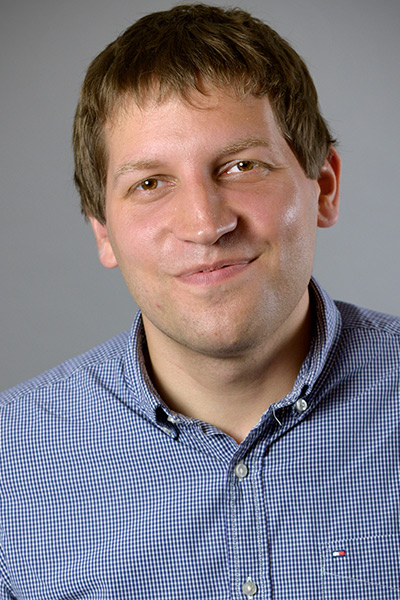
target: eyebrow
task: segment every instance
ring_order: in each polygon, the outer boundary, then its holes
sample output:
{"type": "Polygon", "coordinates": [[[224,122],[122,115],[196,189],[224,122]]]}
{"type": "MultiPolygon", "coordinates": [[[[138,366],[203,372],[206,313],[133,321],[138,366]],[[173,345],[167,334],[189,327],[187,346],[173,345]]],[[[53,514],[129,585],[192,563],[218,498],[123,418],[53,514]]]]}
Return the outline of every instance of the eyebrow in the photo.
{"type": "MultiPolygon", "coordinates": [[[[219,150],[218,155],[223,156],[237,153],[250,148],[257,147],[270,147],[270,143],[265,139],[252,136],[234,141],[219,150]]],[[[161,166],[161,162],[157,160],[147,159],[125,162],[118,166],[114,175],[114,185],[120,177],[126,173],[142,170],[149,170],[157,169],[161,166]]]]}
{"type": "Polygon", "coordinates": [[[114,183],[116,183],[120,176],[124,175],[125,173],[137,171],[139,170],[154,169],[159,167],[161,163],[156,160],[149,160],[143,159],[145,160],[133,161],[129,161],[125,162],[118,166],[115,172],[114,177],[114,183]]]}
{"type": "Polygon", "coordinates": [[[266,147],[270,149],[271,145],[266,139],[252,136],[234,141],[221,149],[220,152],[221,155],[225,155],[234,154],[250,148],[259,147],[266,147]]]}

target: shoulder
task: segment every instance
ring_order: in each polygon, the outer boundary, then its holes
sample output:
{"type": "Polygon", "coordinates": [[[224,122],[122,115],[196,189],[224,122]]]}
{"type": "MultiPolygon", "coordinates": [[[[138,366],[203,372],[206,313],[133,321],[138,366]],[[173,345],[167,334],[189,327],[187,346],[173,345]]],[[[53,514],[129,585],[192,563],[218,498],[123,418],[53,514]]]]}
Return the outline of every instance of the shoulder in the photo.
{"type": "Polygon", "coordinates": [[[80,355],[68,360],[30,380],[21,383],[5,391],[0,394],[0,408],[4,408],[17,401],[29,397],[51,397],[60,388],[81,391],[90,377],[89,373],[106,376],[116,370],[118,364],[122,362],[129,338],[129,332],[127,331],[80,355]]]}
{"type": "Polygon", "coordinates": [[[395,341],[400,339],[400,317],[375,311],[348,303],[340,301],[334,301],[341,315],[342,319],[342,326],[344,331],[362,331],[367,332],[385,337],[391,338],[395,341]]]}
{"type": "Polygon", "coordinates": [[[339,351],[337,357],[342,371],[348,375],[363,379],[363,386],[367,387],[378,382],[390,381],[392,385],[400,386],[400,318],[395,316],[360,307],[344,302],[335,302],[341,315],[342,325],[339,347],[339,351]]]}

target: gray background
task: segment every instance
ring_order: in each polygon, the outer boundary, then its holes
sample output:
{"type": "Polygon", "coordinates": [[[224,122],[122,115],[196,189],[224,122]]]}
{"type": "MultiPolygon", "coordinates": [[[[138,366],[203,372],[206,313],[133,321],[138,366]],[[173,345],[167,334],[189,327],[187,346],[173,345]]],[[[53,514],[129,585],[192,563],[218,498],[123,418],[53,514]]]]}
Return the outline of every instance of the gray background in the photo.
{"type": "MultiPolygon", "coordinates": [[[[1,390],[32,376],[130,327],[135,308],[118,271],[107,271],[100,266],[91,230],[80,215],[78,198],[72,183],[73,170],[70,143],[73,115],[83,74],[91,59],[132,22],[148,12],[170,8],[170,0],[70,0],[18,0],[5,4],[0,4],[0,140],[1,222],[0,386],[1,390]]],[[[315,273],[331,295],[386,312],[400,314],[399,255],[398,233],[400,212],[399,190],[400,0],[260,0],[242,0],[237,4],[265,20],[290,41],[307,62],[319,90],[322,109],[339,140],[344,163],[340,222],[332,230],[320,230],[315,273]]]]}

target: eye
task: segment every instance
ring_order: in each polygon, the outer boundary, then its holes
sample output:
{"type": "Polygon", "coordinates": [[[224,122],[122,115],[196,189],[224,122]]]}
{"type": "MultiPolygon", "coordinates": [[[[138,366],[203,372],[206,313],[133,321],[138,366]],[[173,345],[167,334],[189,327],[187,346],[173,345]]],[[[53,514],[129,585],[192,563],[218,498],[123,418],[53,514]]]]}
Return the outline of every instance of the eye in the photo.
{"type": "Polygon", "coordinates": [[[138,182],[131,187],[128,192],[128,195],[134,195],[138,197],[142,196],[144,200],[148,198],[148,199],[158,197],[165,192],[166,192],[171,185],[172,182],[166,177],[162,175],[158,175],[146,178],[138,182]]]}
{"type": "Polygon", "coordinates": [[[250,160],[245,160],[247,161],[241,161],[239,162],[235,165],[240,172],[247,172],[253,170],[257,165],[258,164],[254,161],[250,160]]]}
{"type": "Polygon", "coordinates": [[[270,166],[263,162],[255,160],[243,160],[233,161],[225,165],[220,171],[219,176],[223,179],[229,179],[241,181],[255,181],[266,176],[272,169],[270,166]]]}
{"type": "Polygon", "coordinates": [[[158,179],[154,178],[150,178],[143,181],[136,186],[136,189],[139,189],[145,191],[151,191],[156,190],[159,186],[160,182],[158,179]]]}

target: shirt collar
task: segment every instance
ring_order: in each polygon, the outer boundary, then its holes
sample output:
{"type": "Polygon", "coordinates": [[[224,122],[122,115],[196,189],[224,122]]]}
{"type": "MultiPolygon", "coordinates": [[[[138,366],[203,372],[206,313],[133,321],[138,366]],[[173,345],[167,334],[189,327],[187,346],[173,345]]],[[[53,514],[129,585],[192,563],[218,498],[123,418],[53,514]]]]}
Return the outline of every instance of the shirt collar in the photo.
{"type": "Polygon", "coordinates": [[[276,410],[295,403],[301,398],[306,399],[314,394],[316,386],[320,386],[329,372],[340,338],[342,326],[342,321],[340,313],[331,297],[326,293],[315,279],[311,278],[309,288],[311,308],[313,313],[313,336],[310,349],[303,363],[291,392],[274,406],[276,410]]]}
{"type": "MultiPolygon", "coordinates": [[[[309,286],[311,304],[313,312],[314,332],[310,350],[299,372],[292,390],[287,396],[274,405],[274,410],[278,410],[296,402],[300,398],[306,398],[310,396],[317,382],[320,383],[329,370],[329,366],[335,353],[339,341],[342,323],[340,314],[334,302],[330,297],[320,286],[313,277],[309,286]]],[[[141,312],[138,311],[132,327],[124,359],[124,374],[126,383],[134,397],[133,407],[152,421],[158,423],[161,411],[166,419],[174,419],[175,415],[162,400],[152,382],[146,367],[147,348],[141,312]]]]}
{"type": "Polygon", "coordinates": [[[139,309],[133,323],[125,353],[124,362],[124,375],[126,384],[133,394],[134,398],[134,408],[146,416],[152,421],[157,421],[157,414],[161,406],[168,412],[168,408],[162,400],[153,384],[147,369],[146,363],[147,347],[142,317],[141,311],[139,309]]]}

